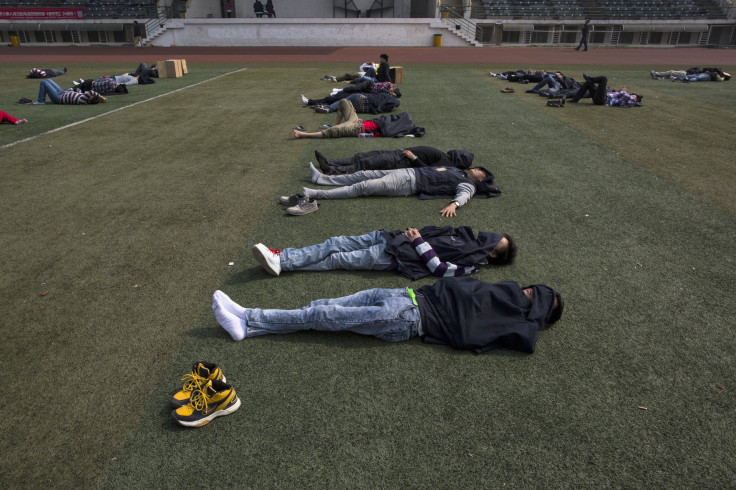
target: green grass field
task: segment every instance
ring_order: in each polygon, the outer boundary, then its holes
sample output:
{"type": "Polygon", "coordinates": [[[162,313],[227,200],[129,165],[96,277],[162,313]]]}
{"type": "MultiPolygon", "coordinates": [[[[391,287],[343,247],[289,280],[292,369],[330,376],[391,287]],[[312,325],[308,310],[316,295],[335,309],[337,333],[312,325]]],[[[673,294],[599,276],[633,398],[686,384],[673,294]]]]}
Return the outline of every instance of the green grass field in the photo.
{"type": "MultiPolygon", "coordinates": [[[[190,64],[187,77],[139,87],[100,106],[13,106],[20,96],[35,99],[39,81],[25,80],[26,64],[0,65],[0,109],[32,121],[24,126],[0,126],[0,324],[6,376],[0,411],[0,481],[5,488],[71,487],[128,488],[200,486],[262,488],[426,488],[511,487],[728,488],[736,481],[735,215],[736,82],[683,84],[652,80],[644,68],[561,66],[567,75],[600,74],[645,96],[643,108],[603,108],[586,101],[560,109],[545,107],[545,99],[526,93],[501,94],[505,83],[487,76],[508,66],[406,64],[401,107],[428,133],[421,140],[387,139],[293,140],[290,129],[298,123],[311,130],[334,119],[301,107],[299,93],[318,98],[334,87],[318,78],[350,69],[344,65],[284,64],[190,64]],[[341,295],[372,287],[406,287],[410,283],[389,273],[340,271],[269,276],[255,263],[249,248],[258,241],[277,248],[315,244],[330,236],[427,225],[460,225],[512,234],[520,247],[514,266],[483,269],[478,279],[550,284],[566,298],[563,320],[541,334],[535,355],[496,351],[481,355],[422,344],[418,339],[396,345],[350,334],[306,333],[233,342],[217,324],[210,309],[212,293],[219,288],[245,306],[292,308],[317,298],[341,295]],[[287,217],[276,200],[308,183],[307,165],[317,148],[329,157],[419,145],[473,150],[476,163],[494,171],[503,196],[471,202],[450,219],[439,215],[443,202],[399,197],[322,202],[319,212],[301,217],[287,217]],[[181,386],[179,379],[198,359],[218,362],[244,402],[239,411],[199,429],[183,429],[171,421],[168,399],[181,386]]],[[[78,64],[57,82],[69,86],[72,79],[135,69],[125,64],[78,64]]]]}

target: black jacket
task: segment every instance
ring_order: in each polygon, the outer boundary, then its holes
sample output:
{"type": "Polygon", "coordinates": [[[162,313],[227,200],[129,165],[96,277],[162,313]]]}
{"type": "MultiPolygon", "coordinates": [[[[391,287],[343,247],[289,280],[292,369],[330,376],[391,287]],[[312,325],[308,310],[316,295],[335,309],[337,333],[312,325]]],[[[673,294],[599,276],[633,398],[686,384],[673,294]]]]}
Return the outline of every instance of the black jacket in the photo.
{"type": "Polygon", "coordinates": [[[425,133],[425,129],[414,125],[408,113],[404,112],[399,114],[384,115],[372,120],[374,122],[379,126],[379,130],[382,137],[402,137],[410,134],[416,137],[422,137],[425,133]]]}
{"type": "Polygon", "coordinates": [[[390,66],[388,62],[381,62],[376,73],[376,78],[378,82],[391,82],[390,71],[390,66]]]}
{"type": "MultiPolygon", "coordinates": [[[[480,264],[486,264],[488,255],[503,237],[501,234],[489,232],[479,232],[477,239],[471,228],[466,226],[455,228],[448,226],[444,227],[428,226],[419,230],[422,237],[436,252],[441,261],[469,267],[480,264]]],[[[386,253],[392,257],[397,267],[396,273],[411,280],[429,276],[430,272],[425,263],[417,253],[410,240],[403,235],[403,231],[398,230],[389,232],[384,231],[383,236],[387,240],[386,253]]]]}
{"type": "Polygon", "coordinates": [[[472,278],[461,277],[442,279],[429,286],[423,286],[416,291],[424,334],[423,342],[447,345],[457,349],[468,349],[480,353],[493,349],[512,349],[532,353],[535,349],[538,331],[546,328],[554,306],[554,290],[542,285],[534,285],[534,302],[529,301],[518,283],[512,282],[486,283],[472,278]]]}

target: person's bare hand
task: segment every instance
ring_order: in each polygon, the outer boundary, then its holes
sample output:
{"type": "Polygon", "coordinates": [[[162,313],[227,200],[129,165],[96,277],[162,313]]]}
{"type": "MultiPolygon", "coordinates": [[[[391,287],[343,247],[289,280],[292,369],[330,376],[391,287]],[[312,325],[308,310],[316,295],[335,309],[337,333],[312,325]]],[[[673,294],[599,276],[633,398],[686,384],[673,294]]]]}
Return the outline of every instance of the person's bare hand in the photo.
{"type": "Polygon", "coordinates": [[[409,150],[403,150],[401,153],[401,155],[409,159],[413,160],[415,157],[415,155],[409,150]]]}
{"type": "Polygon", "coordinates": [[[419,232],[416,228],[410,227],[411,228],[407,228],[403,234],[406,237],[411,241],[412,241],[417,238],[421,238],[421,234],[419,232]]]}
{"type": "Polygon", "coordinates": [[[441,215],[445,217],[452,217],[456,216],[456,213],[457,205],[453,202],[447,206],[440,211],[441,215]]]}

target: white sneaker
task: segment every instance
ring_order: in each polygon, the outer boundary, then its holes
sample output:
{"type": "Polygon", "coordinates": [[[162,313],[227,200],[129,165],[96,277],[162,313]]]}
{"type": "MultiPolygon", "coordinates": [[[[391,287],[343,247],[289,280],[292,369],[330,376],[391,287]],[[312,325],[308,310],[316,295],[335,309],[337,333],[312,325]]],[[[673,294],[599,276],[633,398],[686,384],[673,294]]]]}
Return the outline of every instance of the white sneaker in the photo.
{"type": "Polygon", "coordinates": [[[260,243],[252,246],[252,252],[255,258],[266,271],[275,276],[279,276],[281,269],[279,255],[281,251],[280,249],[270,249],[260,243]]]}
{"type": "Polygon", "coordinates": [[[301,95],[301,99],[303,103],[304,106],[307,106],[309,101],[308,97],[307,99],[302,93],[301,95]]]}

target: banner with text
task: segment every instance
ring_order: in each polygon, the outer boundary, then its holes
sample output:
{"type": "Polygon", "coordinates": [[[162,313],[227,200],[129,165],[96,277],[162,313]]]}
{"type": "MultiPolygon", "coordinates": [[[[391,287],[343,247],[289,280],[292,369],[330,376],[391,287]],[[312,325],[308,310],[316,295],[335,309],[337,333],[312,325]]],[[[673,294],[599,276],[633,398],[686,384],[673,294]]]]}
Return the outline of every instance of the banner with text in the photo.
{"type": "Polygon", "coordinates": [[[83,9],[81,8],[4,8],[0,7],[0,19],[15,20],[79,20],[84,19],[83,9]]]}

